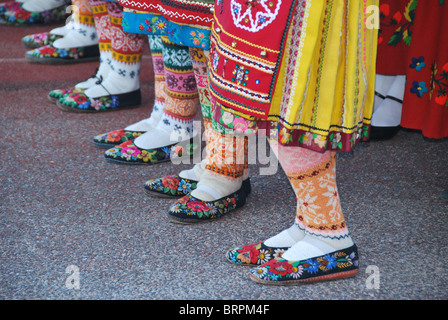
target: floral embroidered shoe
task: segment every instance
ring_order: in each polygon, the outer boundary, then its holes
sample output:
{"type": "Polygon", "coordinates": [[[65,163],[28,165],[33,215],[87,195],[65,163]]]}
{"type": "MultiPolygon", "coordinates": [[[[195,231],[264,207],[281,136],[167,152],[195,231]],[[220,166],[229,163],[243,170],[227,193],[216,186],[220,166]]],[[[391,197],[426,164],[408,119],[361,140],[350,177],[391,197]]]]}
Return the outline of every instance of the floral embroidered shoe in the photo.
{"type": "Polygon", "coordinates": [[[30,12],[26,10],[22,7],[24,3],[18,3],[13,1],[15,3],[9,3],[4,4],[0,10],[0,16],[2,19],[0,23],[4,24],[15,25],[25,25],[44,24],[48,24],[65,21],[66,17],[66,6],[65,4],[61,6],[47,11],[39,12],[30,12]]]}
{"type": "Polygon", "coordinates": [[[186,195],[193,191],[197,186],[198,181],[182,178],[178,175],[172,175],[161,178],[155,179],[150,180],[145,183],[144,188],[147,194],[156,196],[169,198],[176,197],[181,197],[186,195]]]}
{"type": "Polygon", "coordinates": [[[76,92],[64,96],[57,101],[57,106],[64,111],[82,113],[80,112],[89,113],[112,111],[119,110],[125,108],[138,105],[141,103],[141,93],[139,89],[129,93],[105,96],[96,98],[90,98],[85,95],[84,92],[76,92]]]}
{"type": "Polygon", "coordinates": [[[226,253],[226,257],[229,262],[239,265],[248,266],[258,266],[263,264],[273,259],[280,258],[285,251],[289,249],[289,247],[270,247],[265,245],[264,242],[258,242],[258,243],[247,245],[242,247],[232,248],[226,253]]]}
{"type": "Polygon", "coordinates": [[[358,259],[358,254],[356,244],[351,247],[320,256],[298,261],[289,261],[282,258],[275,258],[255,268],[250,271],[250,279],[258,283],[273,285],[297,285],[303,283],[337,279],[354,276],[359,272],[358,259]]]}
{"type": "Polygon", "coordinates": [[[243,206],[246,201],[246,195],[242,187],[237,192],[219,199],[211,201],[204,201],[196,198],[189,194],[176,201],[170,208],[168,212],[169,217],[172,222],[183,224],[191,224],[209,221],[213,221],[243,206]]]}
{"type": "MultiPolygon", "coordinates": [[[[90,86],[88,85],[100,84],[103,80],[102,76],[100,74],[98,77],[98,68],[96,68],[95,73],[95,74],[85,81],[80,84],[82,85],[79,84],[74,87],[69,88],[65,89],[59,89],[53,90],[49,92],[48,97],[51,102],[57,103],[58,100],[69,95],[72,95],[82,93],[90,86]]],[[[115,143],[115,144],[110,147],[112,147],[118,143],[115,143]]]]}
{"type": "MultiPolygon", "coordinates": [[[[154,196],[167,198],[180,197],[184,196],[188,194],[197,188],[197,184],[199,181],[183,178],[178,175],[172,175],[161,178],[153,179],[149,180],[145,183],[144,188],[147,194],[154,196]]],[[[251,190],[250,178],[247,179],[242,182],[242,187],[247,197],[250,194],[251,190]]]]}
{"type": "Polygon", "coordinates": [[[82,88],[78,88],[72,87],[74,88],[62,89],[58,89],[50,91],[48,95],[48,98],[51,102],[55,103],[61,98],[66,96],[70,94],[80,93],[85,91],[86,90],[82,88]]]}
{"type": "MultiPolygon", "coordinates": [[[[127,141],[110,149],[105,152],[105,157],[107,161],[122,164],[154,164],[162,162],[170,161],[173,157],[177,156],[181,157],[184,151],[184,147],[179,149],[178,143],[154,149],[143,149],[138,147],[131,141],[127,141]]],[[[192,156],[197,147],[191,140],[187,147],[187,154],[192,156]]]]}
{"type": "Polygon", "coordinates": [[[0,4],[0,18],[4,18],[5,13],[8,12],[13,12],[18,10],[22,7],[23,3],[22,2],[14,1],[10,1],[0,4]]]}
{"type": "Polygon", "coordinates": [[[36,49],[45,46],[50,45],[50,46],[57,40],[63,37],[61,36],[63,35],[52,34],[49,32],[45,32],[41,33],[31,34],[22,38],[22,42],[25,47],[31,49],[36,49]]]}
{"type": "Polygon", "coordinates": [[[27,62],[41,64],[62,65],[94,61],[98,61],[100,55],[99,51],[99,47],[97,44],[88,46],[71,48],[63,48],[59,49],[51,45],[46,45],[42,47],[26,52],[25,57],[27,62]]]}
{"type": "Polygon", "coordinates": [[[110,149],[116,146],[128,141],[132,141],[136,138],[146,132],[144,131],[136,131],[120,129],[106,133],[95,136],[93,140],[94,145],[101,148],[105,148],[110,149]]]}

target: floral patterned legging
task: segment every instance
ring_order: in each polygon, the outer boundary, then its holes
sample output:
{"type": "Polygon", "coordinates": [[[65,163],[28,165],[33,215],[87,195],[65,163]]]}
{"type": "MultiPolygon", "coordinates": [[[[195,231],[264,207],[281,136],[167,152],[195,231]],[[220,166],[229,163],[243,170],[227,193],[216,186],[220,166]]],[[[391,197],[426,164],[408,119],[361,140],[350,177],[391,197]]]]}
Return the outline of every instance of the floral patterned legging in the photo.
{"type": "Polygon", "coordinates": [[[339,239],[348,237],[349,233],[347,227],[341,208],[340,199],[336,182],[336,152],[332,151],[328,151],[321,153],[301,147],[288,147],[278,144],[278,140],[271,140],[270,143],[276,153],[280,163],[291,184],[297,199],[295,223],[308,234],[329,239],[339,239]]]}
{"type": "Polygon", "coordinates": [[[163,61],[165,73],[165,107],[164,112],[172,117],[174,117],[188,121],[192,121],[196,114],[198,107],[198,94],[195,77],[193,71],[192,65],[189,56],[189,51],[188,47],[178,45],[170,41],[167,36],[161,36],[163,61]]]}
{"type": "Polygon", "coordinates": [[[205,130],[206,142],[206,159],[207,163],[205,168],[208,173],[225,179],[240,182],[248,176],[248,138],[241,135],[235,135],[231,134],[212,118],[213,100],[209,91],[207,70],[208,60],[206,51],[198,48],[190,47],[190,57],[192,62],[198,90],[205,130]]]}
{"type": "MultiPolygon", "coordinates": [[[[280,163],[289,180],[297,198],[297,202],[295,222],[307,233],[329,239],[338,239],[347,237],[349,233],[342,212],[336,181],[336,153],[331,151],[320,153],[300,147],[288,147],[281,145],[275,140],[270,140],[272,148],[276,153],[280,163]]],[[[207,57],[203,50],[190,47],[190,54],[196,79],[200,100],[206,133],[207,149],[207,170],[227,179],[239,180],[248,175],[247,152],[248,152],[247,137],[240,135],[232,135],[212,118],[213,106],[213,99],[208,89],[207,76],[207,57]]]]}

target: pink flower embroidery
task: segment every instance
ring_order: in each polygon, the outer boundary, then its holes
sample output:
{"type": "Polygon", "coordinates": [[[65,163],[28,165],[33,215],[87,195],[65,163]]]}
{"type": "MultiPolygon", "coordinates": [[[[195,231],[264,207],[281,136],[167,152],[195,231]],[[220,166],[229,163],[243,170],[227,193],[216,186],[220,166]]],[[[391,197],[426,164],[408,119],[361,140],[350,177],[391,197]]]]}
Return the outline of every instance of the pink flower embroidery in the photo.
{"type": "Polygon", "coordinates": [[[249,129],[249,125],[248,121],[243,118],[239,117],[235,117],[233,123],[233,127],[235,131],[244,133],[249,129]]]}
{"type": "Polygon", "coordinates": [[[96,110],[100,110],[101,105],[102,107],[102,102],[99,100],[95,100],[94,98],[91,102],[91,106],[96,110]]]}
{"type": "Polygon", "coordinates": [[[122,153],[123,157],[128,158],[135,157],[142,152],[135,146],[130,146],[128,147],[124,147],[122,151],[122,153]]]}

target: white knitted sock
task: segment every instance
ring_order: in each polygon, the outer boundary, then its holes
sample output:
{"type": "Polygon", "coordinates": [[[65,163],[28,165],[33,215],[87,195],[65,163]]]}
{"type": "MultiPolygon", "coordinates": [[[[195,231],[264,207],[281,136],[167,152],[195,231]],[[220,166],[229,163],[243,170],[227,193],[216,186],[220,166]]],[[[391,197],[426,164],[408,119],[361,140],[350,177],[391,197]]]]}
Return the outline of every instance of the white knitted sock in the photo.
{"type": "Polygon", "coordinates": [[[136,90],[140,88],[139,77],[140,66],[141,64],[140,62],[130,63],[129,64],[120,62],[112,59],[112,63],[110,65],[110,70],[104,81],[100,84],[92,87],[85,91],[86,95],[91,98],[96,98],[115,94],[119,94],[128,93],[136,90]]]}
{"type": "Polygon", "coordinates": [[[95,26],[93,26],[82,24],[74,24],[73,28],[69,30],[67,34],[61,38],[56,40],[53,44],[54,47],[59,49],[68,48],[74,48],[94,45],[98,44],[97,32],[95,26]]]}
{"type": "Polygon", "coordinates": [[[181,141],[187,140],[193,137],[193,119],[183,119],[174,117],[164,112],[163,112],[162,116],[156,127],[143,134],[134,140],[134,144],[141,149],[155,149],[171,145],[181,141]]]}
{"type": "Polygon", "coordinates": [[[305,232],[299,228],[297,224],[293,224],[292,226],[276,235],[270,238],[265,241],[264,242],[265,245],[271,247],[290,247],[304,238],[305,234],[305,232]]]}
{"type": "Polygon", "coordinates": [[[198,183],[196,189],[191,192],[191,195],[201,200],[208,201],[218,200],[219,199],[232,194],[239,190],[242,184],[242,179],[229,179],[221,175],[215,174],[208,170],[205,170],[202,174],[198,183]]]}
{"type": "Polygon", "coordinates": [[[26,1],[21,1],[24,2],[22,8],[30,12],[41,12],[51,10],[58,7],[63,5],[66,2],[63,0],[30,0],[26,1]]]}
{"type": "Polygon", "coordinates": [[[88,89],[96,85],[100,82],[104,81],[107,77],[110,71],[111,53],[110,51],[100,51],[100,65],[95,75],[87,80],[77,84],[75,87],[78,88],[88,89]]]}
{"type": "Polygon", "coordinates": [[[197,181],[199,181],[202,174],[204,173],[205,169],[205,160],[203,160],[199,163],[195,164],[195,166],[193,168],[186,170],[181,171],[179,174],[180,177],[186,179],[197,181]]]}
{"type": "Polygon", "coordinates": [[[65,36],[72,28],[74,26],[70,23],[71,24],[67,24],[61,27],[58,27],[51,30],[50,31],[49,33],[52,34],[61,36],[65,36]]]}
{"type": "Polygon", "coordinates": [[[325,241],[314,236],[307,234],[303,239],[295,244],[285,252],[282,256],[282,258],[291,261],[305,260],[311,258],[324,255],[335,251],[347,248],[353,245],[353,241],[349,238],[345,238],[341,240],[337,240],[325,241]]]}

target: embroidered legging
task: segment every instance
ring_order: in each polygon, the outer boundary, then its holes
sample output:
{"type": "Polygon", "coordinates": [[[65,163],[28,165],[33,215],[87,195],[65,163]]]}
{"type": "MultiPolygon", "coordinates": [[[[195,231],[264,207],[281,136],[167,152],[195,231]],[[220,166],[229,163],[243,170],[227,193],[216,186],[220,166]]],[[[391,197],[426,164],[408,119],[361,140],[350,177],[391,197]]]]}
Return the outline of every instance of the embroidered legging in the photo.
{"type": "Polygon", "coordinates": [[[159,108],[163,108],[165,101],[166,84],[165,81],[165,68],[164,68],[162,52],[163,46],[162,40],[160,35],[149,35],[148,37],[151,54],[155,79],[154,85],[155,87],[155,101],[154,108],[155,110],[159,108]]]}
{"type": "Polygon", "coordinates": [[[330,151],[321,153],[300,147],[287,147],[271,140],[270,143],[277,155],[280,163],[289,180],[297,198],[297,204],[295,222],[307,233],[312,235],[329,239],[340,239],[348,237],[349,234],[344,217],[342,212],[338,190],[336,182],[336,152],[330,151]]]}
{"type": "Polygon", "coordinates": [[[213,108],[213,102],[208,85],[207,66],[208,64],[206,52],[202,49],[190,47],[190,55],[196,80],[205,130],[207,164],[205,169],[211,173],[230,180],[241,180],[248,175],[248,158],[247,154],[248,148],[248,141],[247,137],[229,134],[221,125],[214,121],[212,116],[213,108]]]}
{"type": "Polygon", "coordinates": [[[72,0],[73,16],[73,22],[75,26],[85,25],[93,27],[95,23],[95,21],[93,17],[93,14],[90,1],[88,0],[72,0]]]}
{"type": "MultiPolygon", "coordinates": [[[[98,39],[99,43],[99,47],[101,59],[107,59],[111,52],[111,24],[107,8],[107,1],[90,0],[90,4],[93,14],[94,21],[98,39]]],[[[100,61],[102,62],[106,62],[110,65],[110,61],[100,61]]]]}
{"type": "Polygon", "coordinates": [[[188,47],[180,46],[168,40],[168,36],[161,36],[163,63],[165,74],[165,82],[166,86],[165,93],[165,106],[164,113],[172,118],[182,121],[192,121],[196,114],[198,107],[198,92],[189,53],[188,47]]]}
{"type": "MultiPolygon", "coordinates": [[[[106,1],[106,2],[110,23],[110,30],[104,30],[104,32],[110,34],[112,55],[112,64],[111,69],[123,79],[135,79],[139,77],[140,65],[143,50],[144,36],[142,35],[124,32],[122,26],[122,17],[123,7],[114,2],[106,1]]],[[[107,28],[109,24],[108,24],[103,27],[107,28]]]]}

